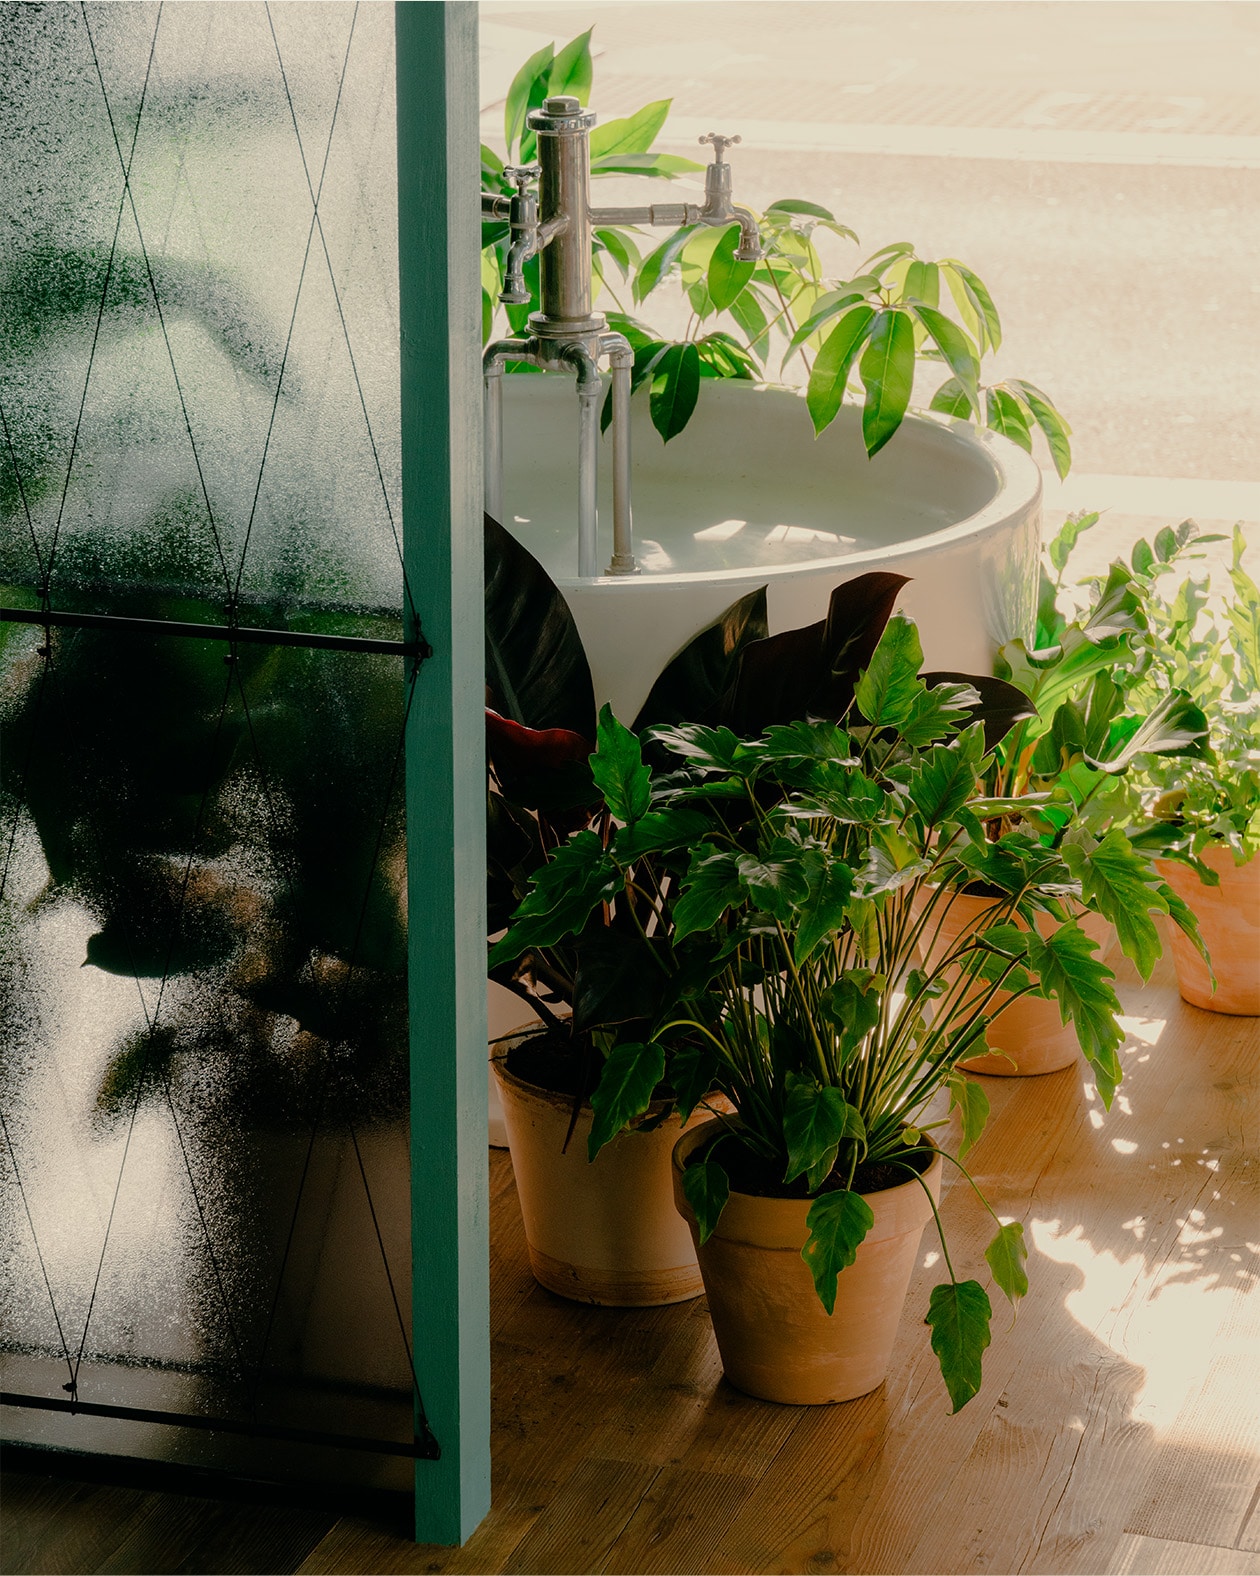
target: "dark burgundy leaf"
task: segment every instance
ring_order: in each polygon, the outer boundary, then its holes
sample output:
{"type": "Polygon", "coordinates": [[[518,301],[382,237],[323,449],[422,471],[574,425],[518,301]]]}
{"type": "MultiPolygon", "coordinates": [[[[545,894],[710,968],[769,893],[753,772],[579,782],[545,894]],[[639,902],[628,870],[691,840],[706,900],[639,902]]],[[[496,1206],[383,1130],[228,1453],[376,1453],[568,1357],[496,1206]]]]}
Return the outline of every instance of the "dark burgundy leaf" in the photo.
{"type": "Polygon", "coordinates": [[[975,688],[980,696],[980,705],[968,708],[972,721],[983,720],[986,752],[993,750],[1013,725],[1020,721],[1037,715],[1036,709],[1026,695],[1014,685],[991,675],[979,675],[948,671],[937,671],[920,675],[929,689],[947,683],[967,684],[975,688]]]}
{"type": "Polygon", "coordinates": [[[752,642],[768,638],[765,586],[741,598],[695,637],[669,662],[657,679],[633,725],[636,732],[655,725],[712,722],[718,698],[731,686],[741,652],[752,642]]]}

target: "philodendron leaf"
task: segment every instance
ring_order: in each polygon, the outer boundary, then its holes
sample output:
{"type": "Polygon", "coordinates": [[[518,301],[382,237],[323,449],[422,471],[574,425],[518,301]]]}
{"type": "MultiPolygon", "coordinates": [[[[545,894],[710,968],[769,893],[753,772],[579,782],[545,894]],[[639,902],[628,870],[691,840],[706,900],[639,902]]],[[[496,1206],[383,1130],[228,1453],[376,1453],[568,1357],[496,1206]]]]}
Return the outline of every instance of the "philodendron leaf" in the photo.
{"type": "Polygon", "coordinates": [[[741,652],[750,642],[768,637],[766,590],[764,586],[743,597],[697,635],[666,666],[656,680],[634,724],[635,732],[663,723],[706,722],[713,718],[718,698],[732,685],[741,652]]]}
{"type": "Polygon", "coordinates": [[[674,936],[677,943],[690,934],[712,929],[731,905],[739,901],[742,895],[738,870],[734,856],[709,844],[700,844],[694,851],[684,883],[684,889],[674,908],[674,936]]]}
{"type": "Polygon", "coordinates": [[[827,1314],[834,1312],[838,1275],[853,1263],[859,1246],[874,1223],[874,1214],[861,1194],[844,1190],[837,1190],[823,1195],[813,1202],[807,1216],[808,1238],[800,1253],[811,1272],[817,1293],[827,1314]]]}
{"type": "Polygon", "coordinates": [[[676,1105],[680,1119],[686,1123],[697,1105],[714,1089],[719,1070],[719,1061],[711,1045],[703,1040],[692,1043],[685,1043],[672,1051],[669,1060],[669,1081],[675,1093],[676,1105]]]}
{"type": "Polygon", "coordinates": [[[948,1077],[950,1111],[957,1109],[960,1114],[961,1132],[957,1155],[960,1161],[983,1133],[990,1111],[990,1101],[979,1083],[969,1078],[960,1070],[955,1068],[948,1077]]]}
{"type": "Polygon", "coordinates": [[[995,1282],[1014,1305],[1028,1292],[1028,1282],[1025,1266],[1028,1255],[1021,1222],[1011,1222],[1001,1226],[984,1252],[995,1282]]]}
{"type": "Polygon", "coordinates": [[[1071,1017],[1082,1049],[1094,1072],[1098,1091],[1107,1110],[1123,1075],[1116,1052],[1124,1037],[1117,1020],[1122,1007],[1111,986],[1114,974],[1095,958],[1096,945],[1074,922],[1063,926],[1043,940],[1034,931],[1027,934],[1028,965],[1039,978],[1042,986],[1052,991],[1059,1000],[1064,1021],[1071,1017]]]}
{"type": "Polygon", "coordinates": [[[1092,850],[1079,842],[1065,842],[1061,852],[1070,871],[1081,883],[1083,899],[1114,926],[1124,954],[1136,964],[1144,979],[1148,979],[1162,951],[1159,935],[1150,913],[1167,907],[1159,892],[1148,861],[1135,851],[1122,829],[1114,826],[1092,850]]]}
{"type": "Polygon", "coordinates": [[[715,1162],[708,1161],[685,1167],[682,1179],[683,1192],[697,1218],[699,1242],[702,1246],[713,1233],[729,1196],[729,1180],[724,1169],[715,1162]]]}
{"type": "Polygon", "coordinates": [[[915,369],[914,328],[907,311],[894,307],[882,310],[871,330],[868,344],[862,355],[859,370],[866,392],[862,419],[864,440],[868,456],[873,456],[888,442],[900,425],[910,401],[915,369]]]}
{"type": "Polygon", "coordinates": [[[841,1090],[833,1086],[822,1086],[812,1079],[790,1071],[787,1075],[783,1122],[783,1134],[788,1147],[788,1162],[784,1177],[785,1184],[804,1174],[811,1193],[821,1186],[834,1166],[841,1141],[849,1138],[865,1143],[865,1129],[860,1113],[847,1103],[841,1090]]]}
{"type": "Polygon", "coordinates": [[[601,791],[613,816],[625,823],[633,823],[646,813],[650,800],[650,770],[643,764],[640,740],[616,719],[609,705],[605,704],[600,713],[597,726],[597,749],[590,762],[594,781],[601,791]]]}
{"type": "Polygon", "coordinates": [[[625,866],[648,853],[665,852],[695,845],[711,830],[711,819],[700,811],[681,806],[674,806],[662,811],[649,811],[616,832],[612,845],[614,857],[625,866]]]}
{"type": "Polygon", "coordinates": [[[549,945],[565,936],[580,931],[598,902],[610,900],[622,886],[621,874],[594,832],[583,830],[555,849],[546,864],[538,871],[508,933],[490,950],[489,967],[512,961],[528,948],[549,945]]]}
{"type": "Polygon", "coordinates": [[[856,685],[856,703],[868,722],[876,727],[896,727],[910,715],[917,695],[923,686],[918,676],[922,663],[922,650],[914,621],[897,611],[890,616],[869,664],[856,685]]]}
{"type": "Polygon", "coordinates": [[[932,1330],[931,1341],[956,1413],[978,1392],[982,1380],[981,1367],[982,1352],[990,1343],[991,1304],[982,1286],[976,1281],[937,1285],[932,1291],[926,1321],[932,1330]]]}
{"type": "Polygon", "coordinates": [[[844,1060],[878,1023],[886,986],[885,978],[867,969],[849,969],[820,997],[820,1006],[824,1016],[840,1030],[839,1051],[844,1060]]]}
{"type": "Polygon", "coordinates": [[[820,858],[810,874],[808,895],[800,905],[795,924],[793,951],[797,966],[801,965],[821,943],[840,930],[853,885],[853,870],[837,858],[820,858]]]}
{"type": "Polygon", "coordinates": [[[590,1098],[594,1119],[588,1141],[588,1159],[593,1161],[601,1149],[630,1122],[647,1111],[654,1091],[664,1075],[665,1060],[663,1048],[652,1041],[646,1045],[633,1043],[616,1045],[606,1058],[599,1082],[590,1098]]]}
{"type": "Polygon", "coordinates": [[[1163,756],[1203,757],[1207,751],[1208,721],[1206,715],[1184,690],[1179,689],[1169,692],[1131,734],[1117,754],[1105,760],[1086,757],[1090,765],[1111,775],[1126,770],[1137,755],[1145,753],[1163,756]]]}
{"type": "Polygon", "coordinates": [[[921,754],[916,767],[907,782],[907,790],[912,801],[928,826],[933,826],[954,816],[974,795],[979,785],[979,768],[983,753],[983,728],[974,725],[950,744],[939,744],[921,754]]]}

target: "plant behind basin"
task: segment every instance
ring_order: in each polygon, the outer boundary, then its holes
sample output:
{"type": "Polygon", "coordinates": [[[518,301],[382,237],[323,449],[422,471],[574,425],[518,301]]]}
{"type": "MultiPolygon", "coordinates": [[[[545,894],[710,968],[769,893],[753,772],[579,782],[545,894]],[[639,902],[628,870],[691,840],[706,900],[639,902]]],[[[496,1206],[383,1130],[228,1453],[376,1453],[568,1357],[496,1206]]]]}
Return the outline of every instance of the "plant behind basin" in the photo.
{"type": "MultiPolygon", "coordinates": [[[[861,384],[863,441],[872,456],[894,436],[912,402],[917,373],[937,373],[931,409],[987,427],[1031,452],[1038,431],[1060,478],[1071,468],[1070,427],[1045,393],[1024,379],[982,382],[983,361],[1002,345],[1001,319],[989,291],[974,270],[955,258],[925,259],[905,240],[880,247],[860,261],[848,277],[828,277],[814,239],[820,230],[859,247],[858,236],[823,206],[797,197],[773,201],[759,218],[762,260],[735,261],[740,229],[682,227],[658,242],[634,228],[613,225],[593,232],[593,273],[617,307],[607,314],[610,327],[624,334],[635,352],[633,389],[647,392],[652,422],[666,443],[687,426],[707,378],[778,381],[798,356],[807,381],[807,409],[817,434],[833,422],[855,378],[861,384]],[[672,289],[683,292],[691,312],[685,333],[675,339],[634,315],[672,289]]],[[[504,136],[508,165],[525,165],[535,154],[535,139],[524,120],[550,94],[573,94],[586,106],[593,79],[589,28],[558,51],[546,45],[521,66],[506,96],[504,136]]],[[[596,127],[591,136],[591,175],[596,179],[629,175],[666,180],[699,173],[704,165],[652,149],[673,102],[661,99],[596,127]]],[[[503,285],[508,244],[507,223],[484,222],[482,232],[483,343],[499,336],[497,297],[503,285]]],[[[482,144],[482,189],[512,195],[503,160],[482,144]]],[[[530,305],[504,308],[511,332],[525,333],[530,305]]],[[[538,296],[538,256],[525,264],[525,283],[538,296]]],[[[534,371],[509,362],[509,370],[534,371]]]]}

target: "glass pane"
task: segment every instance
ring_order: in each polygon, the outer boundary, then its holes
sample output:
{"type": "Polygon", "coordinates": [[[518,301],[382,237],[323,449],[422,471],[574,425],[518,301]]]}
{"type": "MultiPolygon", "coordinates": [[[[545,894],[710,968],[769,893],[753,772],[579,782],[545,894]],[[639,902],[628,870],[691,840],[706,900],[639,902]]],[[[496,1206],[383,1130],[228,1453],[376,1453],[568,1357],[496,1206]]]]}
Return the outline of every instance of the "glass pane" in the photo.
{"type": "MultiPolygon", "coordinates": [[[[410,1210],[401,737],[408,675],[399,656],[101,626],[52,628],[2,623],[4,917],[0,929],[5,1035],[0,1176],[5,1391],[81,1410],[7,1409],[5,1437],[243,1470],[411,1488],[410,1210]]],[[[9,607],[399,640],[404,591],[397,541],[399,443],[392,7],[122,4],[6,6],[0,14],[0,83],[10,127],[0,139],[0,178],[9,222],[0,233],[0,580],[9,607]]]]}

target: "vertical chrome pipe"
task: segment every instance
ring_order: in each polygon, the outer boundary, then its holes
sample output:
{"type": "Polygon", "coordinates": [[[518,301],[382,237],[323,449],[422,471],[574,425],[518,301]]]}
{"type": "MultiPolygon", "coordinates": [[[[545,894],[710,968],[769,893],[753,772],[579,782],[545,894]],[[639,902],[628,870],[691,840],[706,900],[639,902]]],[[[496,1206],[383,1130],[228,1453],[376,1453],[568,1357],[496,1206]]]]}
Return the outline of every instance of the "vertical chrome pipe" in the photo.
{"type": "Polygon", "coordinates": [[[581,579],[598,577],[598,539],[597,490],[601,399],[603,390],[597,360],[583,345],[573,344],[564,346],[560,357],[574,367],[577,373],[577,391],[579,403],[578,488],[578,574],[581,579]]]}
{"type": "Polygon", "coordinates": [[[601,348],[609,357],[612,384],[613,552],[607,571],[608,575],[630,575],[638,572],[633,549],[633,525],[631,499],[631,440],[630,417],[631,381],[634,356],[628,341],[618,334],[601,336],[601,348]]]}
{"type": "Polygon", "coordinates": [[[484,366],[484,511],[499,524],[503,524],[503,460],[502,395],[503,367],[501,359],[496,358],[484,366]]]}

